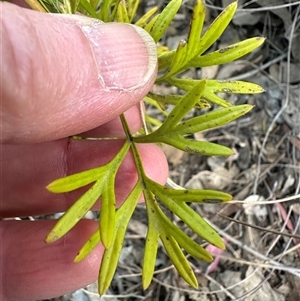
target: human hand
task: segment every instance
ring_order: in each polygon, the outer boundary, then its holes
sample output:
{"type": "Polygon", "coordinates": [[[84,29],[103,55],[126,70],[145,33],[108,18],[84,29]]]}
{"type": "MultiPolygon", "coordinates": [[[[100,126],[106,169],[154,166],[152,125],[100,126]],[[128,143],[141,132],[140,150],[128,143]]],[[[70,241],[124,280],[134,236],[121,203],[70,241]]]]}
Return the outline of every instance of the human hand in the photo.
{"type": "MultiPolygon", "coordinates": [[[[50,298],[73,291],[94,281],[97,277],[103,249],[100,245],[87,259],[79,263],[72,262],[78,251],[98,225],[95,221],[83,220],[61,240],[49,245],[44,244],[45,237],[54,224],[55,220],[17,221],[9,217],[42,215],[65,211],[78,196],[78,192],[61,195],[51,194],[44,188],[54,179],[90,168],[99,166],[109,161],[122,145],[120,141],[103,141],[71,140],[65,137],[84,132],[91,136],[118,136],[123,134],[121,125],[117,116],[126,111],[126,116],[132,130],[137,130],[141,124],[137,104],[150,89],[155,79],[156,71],[156,58],[155,45],[149,36],[129,25],[121,24],[101,24],[85,17],[44,14],[21,8],[12,4],[0,2],[1,36],[1,135],[1,184],[0,217],[7,219],[0,221],[1,246],[0,251],[0,297],[2,301],[13,300],[24,301],[50,298]]],[[[167,165],[162,152],[154,145],[139,147],[147,175],[159,182],[164,182],[167,176],[167,165]]],[[[133,186],[137,178],[132,158],[127,156],[117,178],[117,195],[119,203],[123,200],[133,186]]]]}

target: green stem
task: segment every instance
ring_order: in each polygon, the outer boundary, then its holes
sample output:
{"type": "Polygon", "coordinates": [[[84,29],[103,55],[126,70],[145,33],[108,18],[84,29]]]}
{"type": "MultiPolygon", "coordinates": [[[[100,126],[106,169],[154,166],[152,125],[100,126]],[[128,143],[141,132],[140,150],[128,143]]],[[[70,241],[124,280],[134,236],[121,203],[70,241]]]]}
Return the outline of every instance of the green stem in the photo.
{"type": "Polygon", "coordinates": [[[134,159],[135,164],[136,166],[138,177],[139,180],[144,190],[146,189],[145,176],[145,174],[142,161],[137,147],[134,141],[124,114],[121,114],[120,117],[122,125],[128,141],[130,145],[134,159]]]}

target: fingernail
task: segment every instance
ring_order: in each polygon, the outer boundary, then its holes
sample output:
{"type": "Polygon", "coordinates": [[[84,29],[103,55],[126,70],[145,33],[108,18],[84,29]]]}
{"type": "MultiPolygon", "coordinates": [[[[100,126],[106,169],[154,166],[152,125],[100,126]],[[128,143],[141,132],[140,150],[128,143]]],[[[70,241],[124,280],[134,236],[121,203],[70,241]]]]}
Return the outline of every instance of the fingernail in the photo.
{"type": "Polygon", "coordinates": [[[90,45],[91,52],[92,52],[97,69],[99,79],[107,89],[129,90],[133,90],[147,83],[156,71],[157,65],[157,56],[155,43],[150,35],[146,31],[139,27],[128,24],[116,23],[104,23],[98,20],[79,17],[76,22],[88,40],[90,45]]]}

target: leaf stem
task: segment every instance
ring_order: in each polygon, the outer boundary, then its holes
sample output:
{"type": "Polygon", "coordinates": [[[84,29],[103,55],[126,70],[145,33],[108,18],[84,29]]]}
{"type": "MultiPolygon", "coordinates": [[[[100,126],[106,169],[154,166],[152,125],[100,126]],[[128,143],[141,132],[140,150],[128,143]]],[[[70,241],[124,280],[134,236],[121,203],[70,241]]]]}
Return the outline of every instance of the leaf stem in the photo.
{"type": "Polygon", "coordinates": [[[144,191],[146,188],[145,178],[145,174],[142,161],[137,147],[134,141],[131,133],[126,119],[124,115],[125,114],[121,114],[120,117],[122,125],[128,141],[130,145],[134,159],[134,160],[136,167],[139,181],[143,188],[144,191]]]}

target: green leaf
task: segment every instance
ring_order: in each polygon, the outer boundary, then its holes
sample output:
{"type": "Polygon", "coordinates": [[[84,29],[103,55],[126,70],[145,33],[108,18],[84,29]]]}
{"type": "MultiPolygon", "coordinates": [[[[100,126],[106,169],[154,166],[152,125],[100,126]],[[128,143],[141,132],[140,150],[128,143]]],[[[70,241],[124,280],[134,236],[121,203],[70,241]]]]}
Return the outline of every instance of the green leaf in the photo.
{"type": "MultiPolygon", "coordinates": [[[[170,94],[162,95],[149,92],[148,94],[148,98],[147,96],[145,100],[147,103],[149,99],[153,99],[154,101],[159,103],[161,105],[160,109],[158,109],[163,111],[161,113],[165,115],[166,116],[168,115],[165,110],[162,110],[161,108],[162,107],[170,104],[175,106],[176,105],[181,101],[184,96],[180,95],[174,95],[170,94]]],[[[204,100],[202,99],[198,99],[200,100],[196,102],[195,107],[198,108],[202,109],[205,108],[210,108],[210,104],[204,100]]]]}
{"type": "MultiPolygon", "coordinates": [[[[91,5],[94,9],[97,13],[99,2],[99,0],[89,0],[89,1],[91,5]]],[[[73,0],[69,0],[71,1],[73,0]]]]}
{"type": "Polygon", "coordinates": [[[107,182],[103,189],[102,196],[101,208],[99,222],[99,228],[101,236],[101,241],[105,248],[109,248],[113,240],[114,236],[115,224],[116,202],[115,192],[114,187],[115,177],[110,177],[107,182]]]}
{"type": "Polygon", "coordinates": [[[107,22],[111,21],[110,20],[111,10],[111,8],[115,1],[116,2],[115,0],[103,0],[101,4],[101,7],[99,13],[99,17],[102,21],[107,22]]]}
{"type": "Polygon", "coordinates": [[[130,21],[126,7],[126,3],[124,1],[120,1],[117,8],[117,15],[116,13],[117,18],[117,22],[124,23],[130,23],[130,21]]]}
{"type": "MultiPolygon", "coordinates": [[[[157,94],[154,94],[150,92],[149,91],[148,96],[147,96],[143,99],[144,101],[145,102],[153,106],[154,107],[162,113],[163,115],[168,116],[168,114],[164,108],[163,106],[165,103],[158,101],[159,97],[157,94]],[[154,96],[154,97],[151,96],[155,95],[154,96]],[[156,97],[157,95],[158,97],[156,97]]],[[[164,99],[163,97],[162,95],[162,99],[164,99]]]]}
{"type": "MultiPolygon", "coordinates": [[[[174,128],[179,121],[192,109],[199,100],[205,87],[206,82],[207,81],[204,80],[200,81],[189,90],[180,101],[169,114],[168,116],[160,128],[156,131],[149,135],[155,136],[155,139],[159,139],[158,136],[160,136],[166,133],[170,134],[172,128],[174,128]]],[[[140,142],[140,140],[138,136],[136,140],[136,142],[140,142]]]]}
{"type": "Polygon", "coordinates": [[[168,255],[181,276],[182,276],[187,283],[196,289],[198,288],[198,282],[192,269],[189,263],[184,255],[175,239],[166,232],[162,233],[160,237],[162,241],[168,255]]]}
{"type": "MultiPolygon", "coordinates": [[[[177,87],[177,88],[181,89],[185,91],[190,91],[195,85],[199,84],[202,80],[184,79],[172,77],[171,77],[167,79],[166,78],[166,82],[177,87]]],[[[205,81],[207,81],[206,78],[205,81]]],[[[204,90],[205,92],[205,89],[204,90]]]]}
{"type": "MultiPolygon", "coordinates": [[[[141,193],[141,189],[142,188],[137,185],[136,186],[128,197],[118,210],[116,212],[116,221],[115,226],[117,230],[119,226],[120,227],[125,226],[126,220],[129,217],[126,215],[131,214],[129,210],[133,209],[134,210],[136,204],[132,204],[137,198],[138,200],[141,193]],[[125,203],[128,201],[130,203],[125,203]]],[[[101,242],[100,232],[98,228],[92,235],[89,239],[84,245],[79,252],[74,261],[78,262],[82,260],[91,253],[94,248],[101,242]]]]}
{"type": "MultiPolygon", "coordinates": [[[[210,80],[206,79],[206,84],[201,97],[215,104],[224,107],[234,106],[231,103],[221,98],[215,94],[219,92],[232,94],[231,93],[251,94],[264,92],[264,89],[258,85],[242,81],[232,81],[210,80]]],[[[192,87],[196,85],[200,82],[199,80],[185,79],[171,77],[165,80],[170,84],[175,86],[182,90],[189,91],[192,87]]]]}
{"type": "Polygon", "coordinates": [[[117,211],[116,226],[114,233],[114,238],[112,243],[109,249],[106,249],[103,255],[100,269],[99,274],[99,294],[101,295],[105,293],[109,286],[113,278],[118,262],[120,256],[125,235],[128,223],[136,206],[142,191],[142,188],[139,182],[138,182],[130,194],[122,205],[117,211]]]}
{"type": "Polygon", "coordinates": [[[224,146],[209,142],[205,141],[198,141],[190,139],[184,138],[182,136],[178,135],[174,135],[167,137],[167,135],[165,135],[158,138],[157,137],[157,142],[165,143],[166,144],[171,145],[181,150],[191,154],[210,156],[229,156],[234,154],[234,152],[229,148],[224,146]]]}
{"type": "Polygon", "coordinates": [[[81,0],[72,0],[74,1],[70,1],[72,14],[75,14],[78,8],[78,6],[81,0]]]}
{"type": "Polygon", "coordinates": [[[128,8],[127,9],[129,19],[129,23],[131,23],[135,17],[137,13],[137,11],[139,4],[140,0],[131,0],[127,1],[128,8]]]}
{"type": "Polygon", "coordinates": [[[86,214],[88,210],[90,210],[100,196],[102,192],[103,186],[105,182],[105,178],[100,178],[102,179],[97,180],[94,185],[75,202],[64,214],[57,222],[51,230],[45,239],[46,243],[50,243],[54,242],[66,234],[70,229],[74,227],[81,218],[86,214]]]}
{"type": "Polygon", "coordinates": [[[210,262],[212,261],[212,257],[209,252],[205,250],[202,246],[197,243],[185,234],[181,229],[176,226],[170,221],[159,207],[156,201],[152,209],[154,216],[157,220],[156,225],[161,224],[160,227],[164,229],[174,237],[180,246],[186,250],[189,254],[198,259],[206,262],[210,262]]]}
{"type": "Polygon", "coordinates": [[[143,27],[145,31],[146,30],[151,36],[150,30],[151,31],[152,28],[157,20],[159,16],[159,15],[160,14],[156,15],[143,27]]]}
{"type": "Polygon", "coordinates": [[[150,18],[157,12],[158,8],[156,5],[155,7],[153,7],[140,18],[135,24],[136,25],[141,27],[145,27],[145,26],[150,18]]]}
{"type": "Polygon", "coordinates": [[[174,227],[170,225],[165,229],[168,229],[168,231],[174,238],[183,249],[195,258],[205,262],[212,262],[213,258],[209,252],[204,248],[189,237],[179,228],[174,226],[174,227]]]}
{"type": "Polygon", "coordinates": [[[197,189],[174,189],[168,188],[164,186],[161,186],[162,193],[173,199],[177,201],[184,202],[206,203],[216,203],[227,202],[231,200],[232,196],[226,193],[219,191],[209,190],[205,189],[201,190],[197,189]]]}
{"type": "Polygon", "coordinates": [[[145,245],[144,252],[143,264],[142,269],[142,279],[143,289],[147,289],[149,286],[153,277],[154,272],[158,246],[159,232],[159,226],[160,222],[157,218],[155,210],[155,205],[157,206],[156,202],[152,193],[145,188],[144,194],[146,205],[148,220],[148,228],[145,245]]]}
{"type": "MultiPolygon", "coordinates": [[[[68,232],[92,207],[101,195],[104,186],[109,182],[109,186],[112,190],[109,195],[114,194],[114,186],[110,183],[113,183],[117,172],[130,146],[126,140],[121,149],[111,161],[98,169],[96,173],[90,170],[82,173],[84,177],[83,181],[85,184],[88,180],[95,179],[97,174],[99,178],[92,187],[81,196],[64,214],[58,221],[47,236],[45,242],[50,243],[56,241],[68,232]],[[106,171],[104,173],[100,173],[101,168],[106,171]]],[[[76,187],[78,187],[80,180],[80,174],[69,176],[64,179],[59,179],[54,186],[57,185],[61,189],[62,185],[61,182],[67,181],[66,188],[71,188],[70,180],[74,176],[77,181],[76,187]]],[[[104,200],[104,211],[109,213],[111,217],[113,214],[110,210],[116,205],[112,204],[106,204],[104,200]]],[[[106,243],[109,244],[111,233],[106,238],[106,243]]],[[[115,202],[114,199],[109,199],[109,202],[115,202]]],[[[108,222],[112,225],[113,221],[108,222]]]]}
{"type": "MultiPolygon", "coordinates": [[[[158,70],[160,71],[169,67],[171,64],[176,51],[174,50],[170,50],[172,51],[167,51],[160,55],[158,55],[158,70]]],[[[157,78],[156,80],[156,84],[157,83],[161,81],[161,78],[157,78]]]]}
{"type": "Polygon", "coordinates": [[[148,287],[152,279],[154,271],[158,242],[158,233],[169,256],[176,268],[184,279],[192,286],[196,288],[198,284],[194,274],[188,262],[175,239],[172,237],[171,233],[175,233],[184,247],[186,247],[197,258],[201,257],[211,262],[211,255],[199,245],[193,243],[191,239],[187,237],[185,233],[179,229],[167,218],[159,207],[152,193],[147,189],[148,183],[145,177],[146,185],[144,192],[146,202],[149,225],[146,241],[143,266],[143,286],[145,290],[148,287]]]}
{"type": "MultiPolygon", "coordinates": [[[[32,9],[36,11],[43,12],[50,12],[50,9],[45,4],[43,1],[35,0],[25,0],[25,3],[32,9]]],[[[52,8],[57,8],[53,11],[57,13],[60,12],[59,8],[53,7],[50,7],[52,8]]]]}
{"type": "Polygon", "coordinates": [[[104,189],[103,190],[101,209],[100,214],[99,225],[102,243],[107,248],[109,248],[112,242],[114,236],[115,226],[115,215],[116,205],[115,190],[114,188],[115,184],[115,180],[117,172],[129,148],[129,143],[126,141],[121,149],[111,162],[109,163],[110,167],[110,173],[107,175],[104,189]]]}
{"type": "Polygon", "coordinates": [[[248,82],[242,81],[238,81],[218,80],[207,80],[206,88],[207,92],[209,90],[215,92],[213,93],[218,93],[239,94],[252,94],[261,93],[265,91],[262,87],[256,84],[248,82]]]}
{"type": "Polygon", "coordinates": [[[101,241],[100,232],[98,228],[92,235],[89,239],[80,250],[74,260],[75,263],[79,262],[88,256],[101,241]]]}
{"type": "Polygon", "coordinates": [[[79,5],[81,7],[92,17],[95,18],[97,18],[97,15],[94,8],[92,6],[89,1],[85,0],[80,0],[79,5]]]}
{"type": "Polygon", "coordinates": [[[229,107],[216,110],[190,119],[179,124],[172,130],[172,134],[185,135],[191,134],[218,127],[228,123],[244,115],[251,110],[253,106],[249,105],[239,105],[237,106],[229,107]]]}
{"type": "MultiPolygon", "coordinates": [[[[212,255],[169,220],[160,207],[158,199],[202,238],[223,249],[224,244],[221,238],[208,223],[189,206],[186,202],[209,203],[230,201],[231,196],[225,193],[209,190],[174,190],[163,186],[147,178],[136,143],[165,143],[192,154],[215,155],[227,156],[233,153],[229,148],[205,141],[189,140],[191,134],[220,126],[241,116],[250,110],[251,106],[235,106],[218,96],[217,93],[260,93],[264,90],[257,85],[240,81],[188,80],[176,78],[178,74],[189,68],[223,64],[242,57],[262,44],[264,38],[255,38],[231,45],[208,54],[203,55],[222,34],[232,18],[237,8],[237,2],[231,4],[219,15],[206,32],[202,33],[205,16],[204,0],[195,0],[195,5],[187,39],[180,42],[176,50],[170,50],[163,45],[158,45],[157,50],[159,69],[166,71],[155,83],[168,83],[186,91],[186,95],[158,95],[150,92],[145,99],[163,113],[166,117],[165,122],[155,121],[146,115],[145,120],[161,126],[155,132],[149,124],[149,135],[137,137],[143,132],[143,128],[133,137],[123,114],[121,119],[127,140],[118,154],[106,165],[59,179],[48,185],[47,189],[56,193],[65,193],[92,184],[89,188],[56,224],[46,238],[46,242],[52,242],[60,238],[76,224],[102,195],[102,208],[100,212],[99,230],[93,233],[75,258],[76,262],[83,260],[100,242],[106,247],[99,274],[99,293],[104,294],[111,282],[117,266],[128,222],[143,190],[146,202],[149,225],[145,246],[143,269],[143,287],[147,289],[153,276],[159,240],[160,238],[173,263],[183,278],[192,286],[197,288],[197,280],[183,251],[187,252],[196,258],[208,262],[212,260],[212,255]],[[139,181],[120,208],[116,210],[115,182],[116,174],[128,151],[131,146],[139,181]],[[194,108],[209,108],[209,101],[224,108],[186,120],[183,118],[194,108]],[[164,110],[168,104],[175,105],[170,114],[164,110]]],[[[140,0],[38,0],[43,6],[35,6],[40,10],[63,13],[82,13],[107,22],[117,21],[127,23],[134,21],[140,0]]],[[[156,16],[157,6],[135,23],[150,32],[156,43],[160,40],[182,4],[182,0],[171,0],[162,12],[156,16]]]]}
{"type": "Polygon", "coordinates": [[[213,22],[209,27],[202,37],[200,41],[200,52],[198,52],[198,55],[200,55],[206,51],[222,34],[232,19],[234,15],[237,8],[237,2],[233,2],[228,6],[221,13],[213,22]]]}
{"type": "Polygon", "coordinates": [[[102,166],[77,173],[64,177],[55,180],[49,184],[46,188],[53,193],[60,193],[69,192],[85,186],[91,183],[108,174],[112,171],[116,172],[122,160],[126,154],[129,148],[129,144],[126,142],[121,149],[114,159],[102,166]]]}
{"type": "Polygon", "coordinates": [[[179,121],[192,109],[199,100],[205,88],[206,82],[206,80],[201,80],[188,91],[182,99],[174,108],[170,113],[159,130],[159,132],[163,132],[167,129],[174,128],[179,121]]]}
{"type": "MultiPolygon", "coordinates": [[[[196,2],[193,12],[193,18],[191,24],[187,42],[183,41],[180,42],[175,53],[172,57],[172,62],[171,60],[170,66],[166,74],[159,78],[159,82],[160,81],[173,75],[181,72],[187,69],[192,66],[194,66],[192,62],[195,60],[217,40],[221,35],[231,20],[236,10],[237,6],[236,2],[230,5],[218,16],[205,33],[201,39],[200,38],[201,33],[205,17],[205,8],[202,0],[196,1],[196,2]]],[[[159,68],[163,67],[161,63],[159,68]]]]}
{"type": "Polygon", "coordinates": [[[206,100],[214,104],[225,108],[228,107],[233,107],[233,104],[230,102],[218,96],[214,93],[209,91],[204,91],[202,97],[206,100]]]}
{"type": "Polygon", "coordinates": [[[197,213],[184,202],[177,202],[176,199],[169,197],[164,191],[164,187],[148,178],[147,177],[146,182],[147,188],[150,189],[153,194],[159,198],[162,203],[166,206],[173,212],[185,223],[198,235],[210,243],[221,249],[225,248],[223,241],[214,229],[197,213]]]}
{"type": "Polygon", "coordinates": [[[64,177],[57,179],[49,184],[46,188],[53,193],[60,193],[69,192],[85,186],[91,183],[104,176],[104,174],[108,172],[108,167],[109,166],[105,165],[103,166],[91,169],[81,172],[73,174],[69,176],[64,177]]]}
{"type": "Polygon", "coordinates": [[[197,0],[194,7],[192,19],[189,31],[187,42],[187,51],[186,55],[188,59],[193,58],[194,56],[199,54],[200,48],[201,46],[200,41],[200,37],[205,19],[205,8],[203,0],[197,0]]]}
{"type": "Polygon", "coordinates": [[[229,148],[205,141],[197,141],[185,138],[183,136],[191,134],[219,126],[223,125],[247,113],[253,107],[249,105],[236,106],[210,112],[200,116],[192,118],[181,123],[177,124],[186,113],[193,107],[205,88],[206,81],[200,81],[191,88],[169,114],[165,121],[159,129],[146,136],[135,137],[133,138],[134,142],[141,143],[158,142],[165,143],[192,154],[225,156],[232,155],[233,151],[229,148]]]}
{"type": "Polygon", "coordinates": [[[148,224],[148,231],[147,233],[144,254],[142,273],[142,278],[143,288],[144,290],[148,288],[152,280],[154,272],[157,253],[158,246],[159,232],[153,226],[152,228],[150,224],[148,224]]]}
{"type": "Polygon", "coordinates": [[[149,32],[152,37],[156,43],[160,40],[163,35],[174,17],[181,6],[182,0],[171,0],[167,6],[164,9],[158,16],[154,23],[149,32]]]}
{"type": "Polygon", "coordinates": [[[151,117],[147,115],[145,118],[146,119],[146,123],[152,125],[156,127],[160,127],[162,124],[162,122],[161,122],[155,118],[151,117]]]}
{"type": "Polygon", "coordinates": [[[256,38],[251,38],[226,47],[220,49],[211,53],[198,57],[194,59],[188,64],[187,68],[198,67],[203,67],[224,64],[233,61],[251,52],[258,47],[264,42],[265,38],[259,37],[254,37],[256,38]]]}
{"type": "Polygon", "coordinates": [[[161,77],[160,80],[164,78],[169,77],[185,69],[185,65],[191,60],[199,53],[201,44],[200,43],[200,37],[205,17],[205,10],[204,5],[202,0],[198,0],[195,4],[193,12],[192,22],[191,22],[187,41],[183,40],[180,41],[175,53],[176,54],[172,56],[172,60],[169,68],[166,74],[161,77]]]}
{"type": "Polygon", "coordinates": [[[179,43],[174,56],[173,57],[173,61],[172,59],[171,65],[167,72],[161,79],[172,75],[177,73],[177,71],[181,69],[185,64],[186,59],[187,43],[185,40],[181,40],[179,43]]]}

